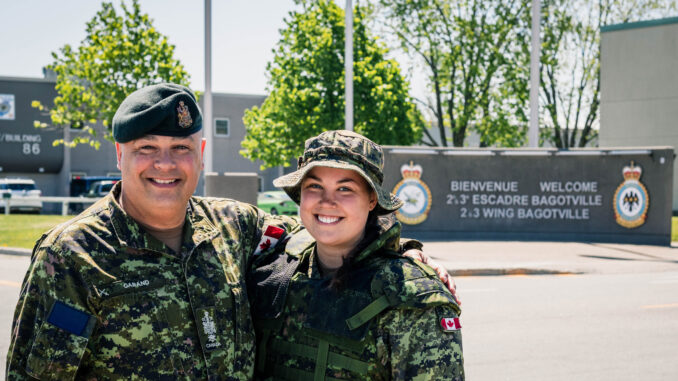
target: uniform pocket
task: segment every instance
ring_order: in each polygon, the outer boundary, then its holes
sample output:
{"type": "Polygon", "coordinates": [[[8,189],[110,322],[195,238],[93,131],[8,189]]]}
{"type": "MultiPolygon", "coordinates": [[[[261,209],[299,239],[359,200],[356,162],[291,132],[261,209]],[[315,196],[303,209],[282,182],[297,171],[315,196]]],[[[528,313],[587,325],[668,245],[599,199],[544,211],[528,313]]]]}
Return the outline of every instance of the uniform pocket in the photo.
{"type": "Polygon", "coordinates": [[[74,379],[80,363],[90,338],[81,336],[68,332],[45,321],[40,328],[27,359],[26,371],[30,376],[43,380],[70,380],[74,379]]]}
{"type": "Polygon", "coordinates": [[[173,374],[175,370],[171,360],[170,349],[172,339],[169,327],[162,309],[165,304],[155,290],[148,292],[133,292],[115,296],[102,301],[100,312],[102,323],[95,335],[97,353],[93,354],[95,367],[102,368],[115,369],[115,373],[123,378],[135,375],[143,375],[149,378],[157,378],[154,376],[173,374]]]}

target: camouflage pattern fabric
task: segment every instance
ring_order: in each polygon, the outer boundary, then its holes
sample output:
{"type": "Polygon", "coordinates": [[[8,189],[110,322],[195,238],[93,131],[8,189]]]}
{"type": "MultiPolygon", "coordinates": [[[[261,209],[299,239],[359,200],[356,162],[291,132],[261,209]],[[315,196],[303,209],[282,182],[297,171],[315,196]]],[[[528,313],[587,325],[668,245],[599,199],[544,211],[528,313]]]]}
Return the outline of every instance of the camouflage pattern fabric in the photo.
{"type": "Polygon", "coordinates": [[[322,276],[314,253],[315,243],[305,230],[288,241],[286,251],[272,250],[256,258],[248,279],[257,335],[257,364],[255,379],[280,380],[464,380],[461,331],[457,329],[445,331],[440,320],[459,318],[460,310],[449,292],[430,267],[397,254],[400,225],[389,216],[380,218],[382,234],[359,254],[359,264],[339,291],[328,288],[329,279],[322,276]],[[286,279],[276,276],[294,268],[294,274],[287,277],[288,285],[279,284],[286,279]],[[280,289],[285,290],[284,303],[280,302],[280,289]],[[375,310],[380,301],[385,303],[375,310]]]}
{"type": "Polygon", "coordinates": [[[262,229],[271,224],[288,230],[298,226],[296,220],[286,217],[272,218],[251,205],[223,199],[192,197],[189,202],[181,251],[177,254],[147,233],[119,207],[115,199],[121,188],[117,184],[113,192],[80,215],[43,236],[34,249],[32,260],[23,284],[13,323],[6,372],[8,379],[100,380],[117,379],[178,380],[182,379],[237,380],[251,379],[253,374],[255,337],[243,275],[262,237],[262,229]]]}

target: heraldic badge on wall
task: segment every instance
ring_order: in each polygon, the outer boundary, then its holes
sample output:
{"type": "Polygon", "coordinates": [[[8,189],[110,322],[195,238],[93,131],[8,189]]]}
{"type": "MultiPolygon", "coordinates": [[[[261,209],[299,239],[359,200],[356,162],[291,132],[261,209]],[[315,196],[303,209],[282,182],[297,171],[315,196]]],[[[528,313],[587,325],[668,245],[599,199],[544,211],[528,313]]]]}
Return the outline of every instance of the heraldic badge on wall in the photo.
{"type": "Polygon", "coordinates": [[[415,165],[411,162],[402,166],[400,170],[403,178],[400,182],[396,184],[392,192],[405,203],[396,213],[396,217],[403,223],[413,225],[421,223],[426,219],[431,207],[432,196],[429,188],[421,179],[423,168],[419,165],[415,165]]]}
{"type": "Polygon", "coordinates": [[[622,173],[625,180],[619,186],[616,191],[613,199],[616,222],[620,225],[629,228],[637,228],[645,223],[649,206],[649,197],[646,187],[639,181],[642,174],[642,167],[635,165],[633,160],[630,165],[623,168],[622,173]]]}

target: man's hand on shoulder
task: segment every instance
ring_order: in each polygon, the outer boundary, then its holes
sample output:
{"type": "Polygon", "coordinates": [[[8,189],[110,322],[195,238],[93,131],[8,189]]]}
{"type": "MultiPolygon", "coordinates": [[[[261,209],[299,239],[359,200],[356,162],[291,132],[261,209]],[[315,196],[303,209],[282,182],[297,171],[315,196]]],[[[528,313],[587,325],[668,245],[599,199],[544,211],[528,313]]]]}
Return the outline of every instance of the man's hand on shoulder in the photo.
{"type": "Polygon", "coordinates": [[[413,248],[404,252],[403,255],[414,259],[426,264],[436,271],[440,279],[446,286],[452,294],[456,301],[458,305],[461,305],[461,302],[456,292],[456,285],[452,277],[448,273],[446,269],[427,255],[423,253],[423,251],[417,248],[413,248]]]}

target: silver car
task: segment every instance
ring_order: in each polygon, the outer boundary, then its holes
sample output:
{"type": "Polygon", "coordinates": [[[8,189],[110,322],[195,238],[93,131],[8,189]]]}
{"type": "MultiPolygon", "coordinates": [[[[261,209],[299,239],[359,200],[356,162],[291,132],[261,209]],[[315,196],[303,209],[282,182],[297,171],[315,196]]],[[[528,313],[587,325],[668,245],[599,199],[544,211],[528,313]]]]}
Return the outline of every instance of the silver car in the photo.
{"type": "Polygon", "coordinates": [[[18,178],[4,178],[0,180],[0,209],[3,213],[9,200],[10,212],[20,211],[27,212],[40,213],[42,209],[42,202],[34,199],[41,196],[41,191],[37,189],[35,183],[32,179],[18,178]]]}

